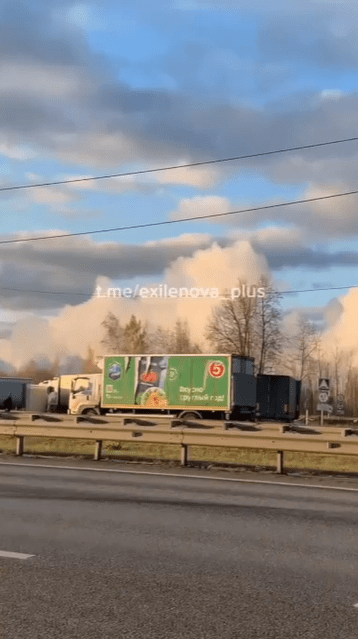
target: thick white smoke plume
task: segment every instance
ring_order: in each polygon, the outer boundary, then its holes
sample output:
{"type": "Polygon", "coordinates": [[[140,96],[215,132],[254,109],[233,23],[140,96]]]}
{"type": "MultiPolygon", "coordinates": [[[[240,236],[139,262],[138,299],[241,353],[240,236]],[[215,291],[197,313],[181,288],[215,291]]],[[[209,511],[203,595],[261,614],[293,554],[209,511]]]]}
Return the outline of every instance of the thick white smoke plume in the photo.
{"type": "MultiPolygon", "coordinates": [[[[171,328],[178,318],[187,319],[193,341],[202,342],[204,329],[211,310],[219,301],[213,297],[202,299],[164,299],[156,298],[118,299],[95,296],[85,303],[74,306],[66,306],[58,316],[50,319],[44,319],[34,315],[18,321],[9,340],[0,340],[1,353],[0,358],[18,367],[25,364],[32,358],[46,358],[53,361],[57,357],[79,356],[85,358],[89,344],[99,356],[102,350],[103,328],[101,324],[110,311],[120,318],[121,323],[127,322],[132,314],[154,328],[158,325],[171,328]]],[[[233,246],[222,248],[214,243],[210,248],[196,251],[192,257],[179,257],[164,273],[162,283],[172,287],[195,287],[222,290],[237,286],[239,278],[252,285],[258,284],[261,275],[270,276],[266,260],[263,256],[256,253],[248,241],[238,241],[233,246]]],[[[105,293],[111,284],[103,278],[97,282],[105,293]]],[[[147,286],[151,282],[145,281],[142,286],[147,286]]]]}

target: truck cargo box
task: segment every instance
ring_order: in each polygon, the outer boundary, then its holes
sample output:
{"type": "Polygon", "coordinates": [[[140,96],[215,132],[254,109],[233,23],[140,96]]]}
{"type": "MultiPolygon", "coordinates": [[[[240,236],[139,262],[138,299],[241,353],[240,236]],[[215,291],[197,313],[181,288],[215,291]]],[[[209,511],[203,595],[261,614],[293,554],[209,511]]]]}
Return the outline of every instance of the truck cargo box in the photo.
{"type": "Polygon", "coordinates": [[[14,409],[18,410],[26,408],[26,393],[27,385],[31,383],[32,380],[28,378],[6,377],[0,377],[0,408],[6,399],[11,396],[13,410],[14,409]]]}
{"type": "Polygon", "coordinates": [[[144,355],[122,356],[105,357],[103,393],[103,399],[102,406],[110,408],[131,408],[140,407],[148,409],[169,408],[185,408],[200,409],[229,410],[231,401],[230,394],[231,362],[230,356],[172,355],[144,355]]]}
{"type": "Polygon", "coordinates": [[[257,394],[258,410],[260,418],[266,419],[285,420],[292,420],[298,418],[299,408],[300,392],[301,382],[289,376],[279,375],[257,375],[257,394]]]}
{"type": "Polygon", "coordinates": [[[256,406],[256,386],[254,374],[254,362],[252,358],[233,355],[174,355],[114,355],[105,357],[104,365],[101,407],[108,409],[140,409],[152,411],[192,409],[202,413],[210,411],[219,412],[230,412],[235,408],[242,408],[244,413],[252,411],[256,406]]]}
{"type": "Polygon", "coordinates": [[[47,388],[44,386],[32,384],[28,384],[26,390],[26,410],[33,412],[46,412],[47,408],[47,388]]]}

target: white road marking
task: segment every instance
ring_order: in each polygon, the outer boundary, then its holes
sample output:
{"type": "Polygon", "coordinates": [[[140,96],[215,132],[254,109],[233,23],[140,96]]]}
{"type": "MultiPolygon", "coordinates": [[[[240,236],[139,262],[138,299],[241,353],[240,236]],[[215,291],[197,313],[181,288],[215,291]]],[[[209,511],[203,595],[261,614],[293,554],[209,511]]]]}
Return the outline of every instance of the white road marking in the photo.
{"type": "Polygon", "coordinates": [[[94,472],[125,474],[153,476],[159,476],[184,479],[186,478],[210,481],[215,481],[239,483],[245,483],[267,485],[276,486],[274,485],[298,488],[310,488],[324,490],[330,490],[354,492],[358,492],[358,488],[330,486],[326,485],[321,485],[275,481],[250,479],[236,478],[229,478],[212,476],[194,475],[188,474],[141,471],[103,468],[80,467],[70,466],[61,466],[45,464],[34,464],[11,462],[0,462],[0,466],[22,466],[34,468],[40,468],[94,472]]]}
{"type": "Polygon", "coordinates": [[[20,553],[15,552],[1,551],[0,549],[0,557],[12,558],[17,559],[22,559],[22,560],[30,558],[35,556],[36,555],[20,553]]]}

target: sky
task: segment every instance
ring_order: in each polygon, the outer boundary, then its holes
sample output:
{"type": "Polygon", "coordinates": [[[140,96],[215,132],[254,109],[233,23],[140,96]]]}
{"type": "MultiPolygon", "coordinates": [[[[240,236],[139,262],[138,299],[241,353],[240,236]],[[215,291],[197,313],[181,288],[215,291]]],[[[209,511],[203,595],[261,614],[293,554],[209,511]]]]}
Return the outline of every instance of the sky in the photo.
{"type": "MultiPolygon", "coordinates": [[[[145,3],[134,0],[106,0],[78,3],[67,0],[35,0],[25,3],[0,1],[0,188],[159,168],[251,154],[354,137],[358,135],[358,39],[358,11],[355,1],[304,0],[295,4],[277,0],[179,0],[145,3]]],[[[287,318],[301,311],[324,324],[330,338],[341,338],[348,349],[355,345],[355,319],[358,308],[358,289],[322,291],[318,288],[358,286],[357,195],[202,220],[178,220],[357,190],[358,140],[319,148],[125,177],[0,192],[1,241],[75,233],[174,220],[175,224],[104,233],[0,245],[0,359],[18,364],[33,354],[52,357],[58,352],[83,355],[88,345],[100,342],[100,325],[109,309],[126,321],[132,312],[152,324],[169,324],[177,317],[187,317],[195,339],[202,337],[206,317],[215,303],[211,300],[114,300],[94,298],[96,287],[146,287],[165,282],[173,286],[234,287],[240,277],[256,284],[261,275],[269,275],[276,290],[315,289],[311,292],[284,295],[283,306],[287,318]]]]}

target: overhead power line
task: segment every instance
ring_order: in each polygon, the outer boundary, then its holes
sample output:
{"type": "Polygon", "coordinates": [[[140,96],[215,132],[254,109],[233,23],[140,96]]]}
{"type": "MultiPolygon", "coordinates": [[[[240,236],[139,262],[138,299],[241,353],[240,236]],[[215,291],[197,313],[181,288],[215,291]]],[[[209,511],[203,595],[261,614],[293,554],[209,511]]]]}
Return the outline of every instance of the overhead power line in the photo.
{"type": "Polygon", "coordinates": [[[185,168],[204,166],[266,156],[295,151],[305,150],[356,141],[358,140],[358,136],[349,138],[284,148],[250,154],[189,163],[156,168],[93,176],[37,183],[33,183],[21,185],[16,185],[4,187],[0,187],[0,192],[20,190],[43,187],[85,182],[124,177],[149,174],[185,168]]]}
{"type": "Polygon", "coordinates": [[[126,226],[87,231],[69,233],[53,235],[41,236],[26,238],[21,238],[6,240],[0,240],[0,245],[24,242],[33,242],[43,240],[48,240],[106,233],[154,227],[215,218],[219,218],[246,213],[285,207],[299,204],[303,204],[348,196],[357,194],[358,190],[354,190],[349,192],[337,193],[328,195],[289,201],[273,204],[253,207],[220,213],[209,214],[201,216],[195,216],[177,219],[131,225],[126,226]]]}
{"type": "MultiPolygon", "coordinates": [[[[98,296],[92,292],[81,292],[59,291],[49,291],[29,289],[23,289],[8,287],[4,287],[0,286],[0,291],[5,291],[25,293],[39,294],[59,296],[68,296],[91,297],[104,299],[102,297],[98,296]]],[[[269,294],[278,295],[297,294],[301,293],[322,291],[343,290],[354,288],[358,288],[358,285],[351,285],[335,287],[328,287],[294,290],[273,291],[269,294]]],[[[138,295],[134,297],[125,298],[117,296],[108,296],[107,299],[137,299],[141,297],[138,295]]],[[[226,296],[222,295],[217,298],[209,298],[205,295],[189,298],[192,299],[220,299],[226,296]]],[[[172,299],[172,298],[158,297],[154,299],[172,299]]],[[[174,299],[180,299],[179,297],[174,299]]],[[[182,299],[188,299],[187,297],[182,299]]]]}

